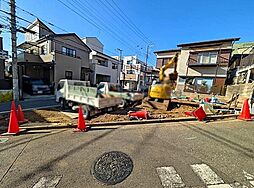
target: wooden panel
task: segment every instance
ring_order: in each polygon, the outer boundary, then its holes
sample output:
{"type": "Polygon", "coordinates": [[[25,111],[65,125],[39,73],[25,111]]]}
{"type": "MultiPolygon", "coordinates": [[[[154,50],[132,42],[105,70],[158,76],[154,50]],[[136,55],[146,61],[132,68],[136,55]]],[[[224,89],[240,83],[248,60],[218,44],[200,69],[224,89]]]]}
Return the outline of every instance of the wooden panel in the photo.
{"type": "Polygon", "coordinates": [[[216,78],[214,81],[212,89],[212,93],[217,94],[223,94],[225,82],[225,78],[216,78]]]}
{"type": "Polygon", "coordinates": [[[163,59],[157,59],[156,64],[156,68],[161,68],[163,63],[163,59]]]}

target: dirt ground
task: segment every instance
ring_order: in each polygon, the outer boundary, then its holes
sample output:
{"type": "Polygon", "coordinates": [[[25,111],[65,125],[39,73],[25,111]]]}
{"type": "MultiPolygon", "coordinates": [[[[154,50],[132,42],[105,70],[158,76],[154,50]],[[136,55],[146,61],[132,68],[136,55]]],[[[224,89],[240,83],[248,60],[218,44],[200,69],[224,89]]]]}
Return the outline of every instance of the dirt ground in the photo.
{"type": "MultiPolygon", "coordinates": [[[[129,107],[106,113],[98,114],[97,116],[93,117],[89,120],[85,121],[90,123],[101,122],[122,121],[129,120],[128,113],[130,111],[146,110],[151,114],[150,119],[161,119],[168,118],[183,117],[185,116],[184,112],[188,111],[192,111],[196,109],[196,107],[194,107],[186,105],[177,106],[173,109],[169,111],[166,110],[167,105],[167,101],[166,103],[156,103],[156,107],[159,109],[154,109],[148,102],[144,101],[143,104],[133,107],[129,107]]],[[[62,113],[61,113],[60,109],[53,108],[53,109],[38,110],[34,110],[26,112],[25,113],[25,117],[31,122],[40,122],[55,123],[68,125],[77,124],[77,119],[73,119],[62,113]]]]}

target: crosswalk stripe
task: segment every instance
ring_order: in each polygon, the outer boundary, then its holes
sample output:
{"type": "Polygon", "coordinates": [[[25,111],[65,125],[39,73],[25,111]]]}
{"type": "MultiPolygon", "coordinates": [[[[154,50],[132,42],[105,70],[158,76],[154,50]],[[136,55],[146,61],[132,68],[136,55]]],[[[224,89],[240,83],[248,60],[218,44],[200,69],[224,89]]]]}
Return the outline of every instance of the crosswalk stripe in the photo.
{"type": "Polygon", "coordinates": [[[218,184],[216,185],[210,185],[206,187],[208,188],[232,188],[232,186],[228,184],[218,184]]]}
{"type": "Polygon", "coordinates": [[[195,165],[191,165],[191,166],[193,170],[202,180],[206,185],[212,185],[223,184],[224,182],[208,165],[204,164],[193,164],[195,165]]]}
{"type": "Polygon", "coordinates": [[[159,167],[156,169],[161,181],[163,187],[166,188],[180,188],[185,187],[185,185],[182,180],[180,176],[176,171],[174,167],[170,166],[171,167],[159,167]]]}
{"type": "Polygon", "coordinates": [[[55,188],[59,182],[62,177],[63,176],[52,176],[50,177],[44,177],[40,178],[40,180],[32,187],[35,188],[46,188],[44,187],[51,188],[55,188]]]}

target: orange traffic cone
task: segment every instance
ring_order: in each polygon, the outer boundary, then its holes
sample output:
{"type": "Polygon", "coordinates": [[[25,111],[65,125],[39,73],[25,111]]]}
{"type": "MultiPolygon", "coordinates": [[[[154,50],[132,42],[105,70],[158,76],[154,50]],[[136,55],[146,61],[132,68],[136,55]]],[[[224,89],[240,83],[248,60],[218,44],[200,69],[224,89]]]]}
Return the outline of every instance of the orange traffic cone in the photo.
{"type": "Polygon", "coordinates": [[[11,106],[11,110],[12,110],[16,113],[16,117],[17,115],[16,106],[14,101],[13,100],[11,106]]]}
{"type": "Polygon", "coordinates": [[[28,120],[24,118],[24,113],[23,113],[21,105],[18,105],[18,109],[17,118],[19,123],[24,123],[28,122],[28,120]]]}
{"type": "Polygon", "coordinates": [[[7,135],[10,134],[16,134],[20,132],[19,126],[16,114],[13,110],[11,110],[9,124],[7,135]]]}
{"type": "Polygon", "coordinates": [[[80,105],[79,110],[78,125],[76,129],[73,131],[78,132],[85,132],[86,130],[85,117],[84,119],[82,107],[80,105]]]}
{"type": "Polygon", "coordinates": [[[148,115],[149,116],[147,111],[145,110],[141,111],[129,111],[128,114],[129,117],[134,117],[138,119],[148,119],[148,115]]]}
{"type": "Polygon", "coordinates": [[[244,102],[241,112],[240,116],[238,117],[239,119],[248,121],[252,120],[249,107],[248,99],[247,98],[244,102]]]}

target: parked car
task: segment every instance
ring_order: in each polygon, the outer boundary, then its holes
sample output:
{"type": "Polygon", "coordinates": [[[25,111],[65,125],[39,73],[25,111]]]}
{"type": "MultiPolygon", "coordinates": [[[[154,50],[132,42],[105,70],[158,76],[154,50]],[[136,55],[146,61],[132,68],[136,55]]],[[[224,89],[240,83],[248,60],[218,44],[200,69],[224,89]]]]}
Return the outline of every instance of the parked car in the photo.
{"type": "Polygon", "coordinates": [[[33,94],[31,95],[38,94],[50,94],[51,92],[49,86],[42,81],[44,80],[28,77],[29,76],[24,76],[22,77],[23,81],[23,91],[29,94],[33,94]]]}

